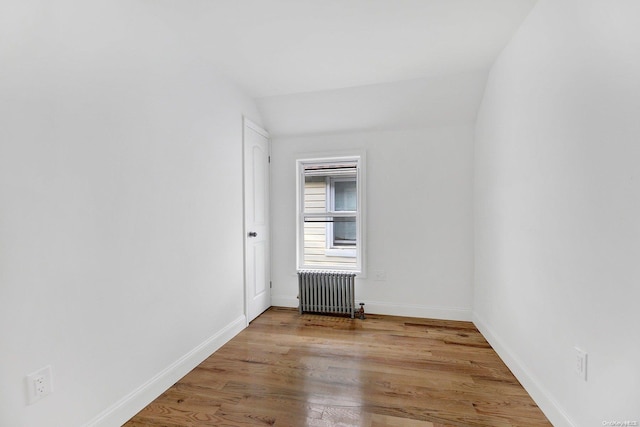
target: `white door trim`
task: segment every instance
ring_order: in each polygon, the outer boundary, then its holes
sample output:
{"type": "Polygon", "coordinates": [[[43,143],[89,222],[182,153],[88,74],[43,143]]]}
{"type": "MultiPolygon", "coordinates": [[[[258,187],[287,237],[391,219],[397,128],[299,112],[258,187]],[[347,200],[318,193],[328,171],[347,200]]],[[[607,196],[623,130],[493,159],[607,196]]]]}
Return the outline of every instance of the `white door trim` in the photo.
{"type": "MultiPolygon", "coordinates": [[[[243,121],[244,125],[248,127],[257,132],[263,136],[268,139],[270,138],[269,133],[254,122],[249,119],[245,117],[243,117],[243,121]]],[[[270,143],[269,146],[270,148],[270,143]]]]}

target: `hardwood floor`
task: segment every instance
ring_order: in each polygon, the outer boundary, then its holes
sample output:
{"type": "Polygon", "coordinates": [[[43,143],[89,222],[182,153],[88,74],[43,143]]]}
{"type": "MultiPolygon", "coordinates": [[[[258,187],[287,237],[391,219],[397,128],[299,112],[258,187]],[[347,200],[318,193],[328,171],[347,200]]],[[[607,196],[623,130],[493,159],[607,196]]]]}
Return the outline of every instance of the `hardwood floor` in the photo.
{"type": "Polygon", "coordinates": [[[550,426],[547,419],[472,323],[386,316],[370,315],[364,320],[314,315],[299,315],[296,309],[271,308],[251,323],[248,327],[125,424],[126,427],[157,426],[346,426],[379,427],[522,426],[550,426]]]}

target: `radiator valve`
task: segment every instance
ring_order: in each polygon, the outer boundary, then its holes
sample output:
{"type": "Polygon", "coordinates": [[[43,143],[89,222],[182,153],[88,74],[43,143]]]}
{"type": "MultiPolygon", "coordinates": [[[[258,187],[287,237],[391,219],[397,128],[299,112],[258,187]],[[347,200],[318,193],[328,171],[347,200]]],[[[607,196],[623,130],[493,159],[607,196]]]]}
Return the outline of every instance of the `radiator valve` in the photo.
{"type": "Polygon", "coordinates": [[[360,307],[360,308],[357,312],[360,319],[363,320],[366,318],[365,315],[364,307],[365,303],[361,303],[363,302],[359,303],[360,307]]]}

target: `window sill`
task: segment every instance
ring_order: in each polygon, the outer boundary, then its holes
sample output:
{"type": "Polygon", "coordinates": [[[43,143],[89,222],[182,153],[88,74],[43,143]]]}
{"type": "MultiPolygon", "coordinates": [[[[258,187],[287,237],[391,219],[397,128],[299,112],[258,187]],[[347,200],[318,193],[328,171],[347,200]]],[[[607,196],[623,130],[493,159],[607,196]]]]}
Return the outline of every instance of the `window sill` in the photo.
{"type": "Polygon", "coordinates": [[[350,258],[356,258],[356,250],[354,249],[326,249],[325,252],[325,256],[339,257],[350,258]]]}

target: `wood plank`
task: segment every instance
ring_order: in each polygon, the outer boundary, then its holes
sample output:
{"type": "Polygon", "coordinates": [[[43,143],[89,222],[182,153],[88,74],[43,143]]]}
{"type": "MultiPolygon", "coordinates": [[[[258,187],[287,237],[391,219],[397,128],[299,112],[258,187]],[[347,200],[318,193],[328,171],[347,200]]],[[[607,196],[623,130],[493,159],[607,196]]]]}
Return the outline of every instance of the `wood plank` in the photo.
{"type": "Polygon", "coordinates": [[[271,308],[252,322],[250,326],[226,344],[125,424],[126,427],[157,426],[285,426],[444,427],[467,426],[488,427],[551,426],[547,419],[472,323],[411,318],[370,314],[364,320],[316,315],[299,315],[295,309],[271,308]]]}

